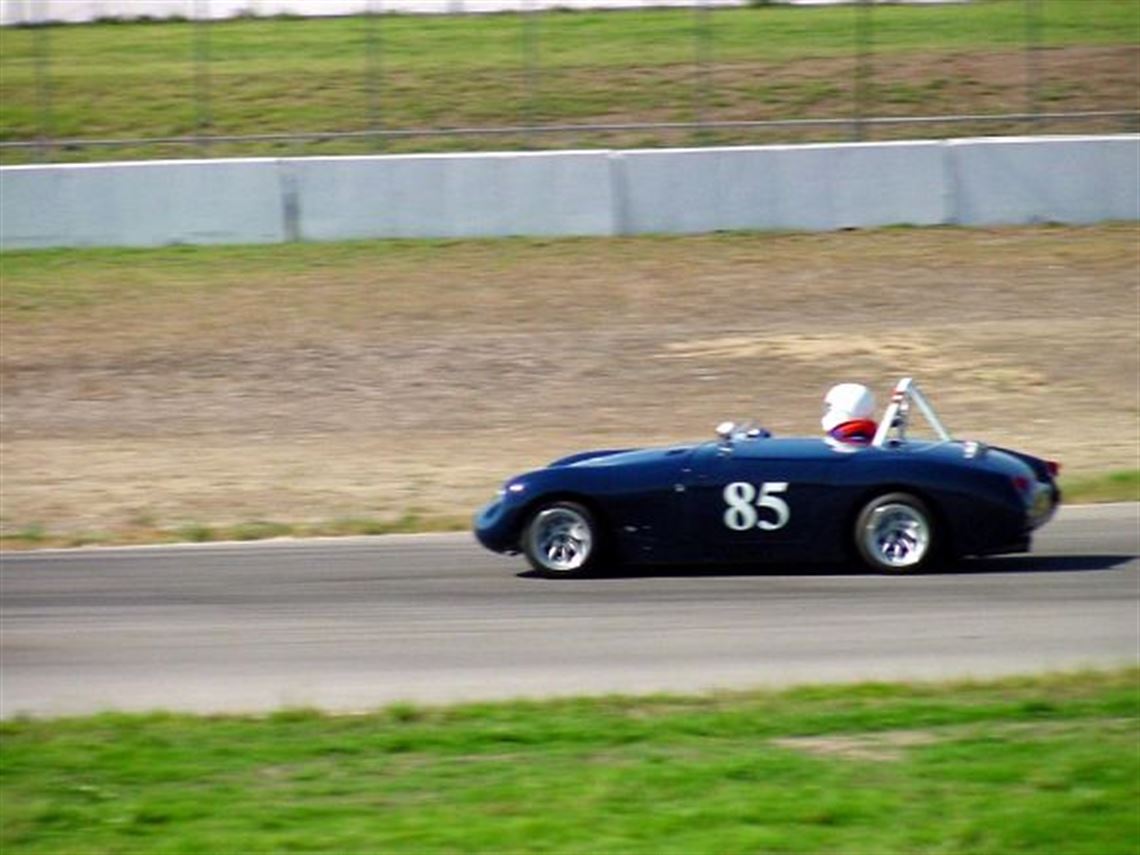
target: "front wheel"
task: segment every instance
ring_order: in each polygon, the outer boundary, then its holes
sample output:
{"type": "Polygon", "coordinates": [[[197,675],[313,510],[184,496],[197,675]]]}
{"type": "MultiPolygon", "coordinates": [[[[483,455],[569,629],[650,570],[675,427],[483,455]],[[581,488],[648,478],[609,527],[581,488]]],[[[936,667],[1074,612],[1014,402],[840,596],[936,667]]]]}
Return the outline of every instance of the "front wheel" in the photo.
{"type": "Polygon", "coordinates": [[[536,572],[548,577],[570,577],[587,575],[595,569],[602,550],[602,533],[593,514],[585,506],[569,501],[558,501],[538,507],[524,530],[521,546],[526,558],[536,572]]]}
{"type": "Polygon", "coordinates": [[[855,546],[861,558],[872,570],[892,574],[917,572],[930,566],[934,559],[937,541],[934,517],[925,503],[921,499],[906,493],[891,493],[876,497],[866,504],[859,514],[854,527],[855,546]]]}

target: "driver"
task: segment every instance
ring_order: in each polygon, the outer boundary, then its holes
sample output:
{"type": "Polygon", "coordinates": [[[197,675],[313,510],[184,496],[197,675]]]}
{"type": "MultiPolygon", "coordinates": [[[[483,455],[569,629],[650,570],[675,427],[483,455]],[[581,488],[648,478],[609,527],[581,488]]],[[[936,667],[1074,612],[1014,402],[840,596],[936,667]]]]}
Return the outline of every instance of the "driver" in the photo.
{"type": "Polygon", "coordinates": [[[824,399],[824,412],[821,422],[823,429],[830,438],[846,444],[857,445],[868,445],[873,441],[878,426],[872,417],[875,411],[875,399],[871,390],[862,384],[842,383],[831,388],[824,399]]]}

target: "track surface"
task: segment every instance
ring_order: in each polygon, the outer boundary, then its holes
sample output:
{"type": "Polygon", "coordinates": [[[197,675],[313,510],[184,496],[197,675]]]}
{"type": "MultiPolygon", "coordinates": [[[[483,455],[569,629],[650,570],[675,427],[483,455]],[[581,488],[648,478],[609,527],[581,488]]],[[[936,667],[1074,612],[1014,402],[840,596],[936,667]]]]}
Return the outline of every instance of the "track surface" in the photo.
{"type": "Polygon", "coordinates": [[[647,571],[588,581],[550,581],[529,577],[521,561],[484,553],[465,535],[7,554],[0,558],[0,714],[65,714],[110,709],[255,710],[302,705],[349,711],[401,700],[428,702],[611,692],[684,691],[864,679],[982,676],[1073,667],[1135,664],[1140,654],[1140,504],[1067,508],[1039,535],[1034,555],[968,562],[953,573],[890,579],[839,568],[647,571]]]}

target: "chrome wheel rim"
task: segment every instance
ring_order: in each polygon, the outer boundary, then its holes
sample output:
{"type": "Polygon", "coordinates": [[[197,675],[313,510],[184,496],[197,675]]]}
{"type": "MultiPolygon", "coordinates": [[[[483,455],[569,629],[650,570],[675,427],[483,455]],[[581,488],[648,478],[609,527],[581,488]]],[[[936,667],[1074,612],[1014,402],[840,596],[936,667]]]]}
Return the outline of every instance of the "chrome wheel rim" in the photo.
{"type": "Polygon", "coordinates": [[[929,551],[931,539],[930,525],[922,512],[907,504],[891,503],[874,509],[863,529],[863,545],[868,554],[883,566],[892,569],[904,569],[913,567],[920,563],[929,551]]]}
{"type": "Polygon", "coordinates": [[[536,518],[531,531],[532,553],[545,569],[555,572],[568,572],[580,569],[589,558],[593,545],[593,536],[588,522],[579,512],[566,508],[556,508],[541,511],[536,518]]]}

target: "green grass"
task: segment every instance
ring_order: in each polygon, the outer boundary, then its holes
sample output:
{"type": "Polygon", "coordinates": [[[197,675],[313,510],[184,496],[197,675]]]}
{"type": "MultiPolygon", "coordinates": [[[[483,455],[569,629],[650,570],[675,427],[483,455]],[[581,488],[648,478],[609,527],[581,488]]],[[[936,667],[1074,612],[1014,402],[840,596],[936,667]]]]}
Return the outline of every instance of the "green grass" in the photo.
{"type": "Polygon", "coordinates": [[[470,528],[471,522],[468,517],[430,515],[412,510],[393,518],[348,517],[319,522],[295,523],[261,520],[225,525],[208,525],[196,522],[170,527],[136,522],[115,530],[75,532],[54,532],[37,523],[0,535],[0,548],[9,549],[70,548],[89,546],[134,545],[250,541],[289,537],[298,538],[367,536],[395,534],[462,531],[470,528]]]}
{"type": "Polygon", "coordinates": [[[1080,503],[1127,502],[1140,502],[1140,470],[1133,469],[1119,471],[1101,475],[1087,475],[1060,479],[1065,502],[1080,503]]]}
{"type": "MultiPolygon", "coordinates": [[[[191,23],[98,24],[0,30],[0,140],[36,140],[43,131],[57,138],[120,138],[194,135],[205,119],[212,134],[344,131],[490,126],[570,122],[693,121],[700,110],[706,120],[849,116],[852,108],[856,13],[852,7],[804,9],[772,7],[714,10],[702,17],[689,10],[447,16],[226,21],[209,25],[209,107],[195,100],[201,86],[194,59],[201,30],[191,23]],[[37,55],[46,48],[52,59],[45,87],[37,78],[37,55]],[[711,74],[694,75],[697,53],[709,57],[711,74]],[[536,46],[529,66],[526,45],[532,37],[536,46]],[[44,91],[50,91],[50,111],[42,109],[44,91]]],[[[873,10],[874,67],[882,110],[908,106],[925,115],[982,110],[1020,111],[1026,104],[1024,73],[1025,8],[1021,0],[981,0],[968,4],[930,7],[884,6],[873,10]],[[1014,73],[985,71],[977,58],[1005,54],[1014,73]],[[964,67],[953,68],[953,57],[970,56],[964,67]]],[[[1126,56],[1094,69],[1087,58],[1050,69],[1057,50],[1079,46],[1134,46],[1140,43],[1140,9],[1128,0],[1042,0],[1043,75],[1053,109],[1135,109],[1135,68],[1126,56]]],[[[459,139],[425,137],[388,143],[389,151],[563,145],[565,138],[459,139]]],[[[218,144],[210,154],[362,153],[378,150],[375,140],[300,146],[287,143],[218,144]]],[[[188,155],[193,149],[153,147],[56,151],[64,159],[188,155]]],[[[596,133],[576,139],[582,145],[610,145],[616,136],[596,133]]],[[[29,152],[7,152],[9,162],[32,156],[29,152]]]]}
{"type": "Polygon", "coordinates": [[[0,845],[5,853],[377,852],[786,853],[1055,853],[1101,855],[1135,853],[1140,827],[1140,670],[1130,670],[979,683],[826,687],[694,697],[612,698],[420,708],[406,703],[366,715],[335,716],[297,709],[257,718],[114,714],[54,721],[15,720],[0,725],[4,749],[0,757],[0,845]]]}
{"type": "Polygon", "coordinates": [[[0,253],[0,309],[10,320],[66,310],[82,310],[110,305],[127,306],[152,298],[164,298],[189,292],[204,296],[234,289],[243,283],[279,281],[344,269],[363,270],[379,266],[414,269],[454,250],[523,252],[549,246],[555,251],[563,244],[562,254],[570,255],[582,239],[541,240],[524,237],[484,240],[395,239],[268,245],[169,246],[158,249],[82,248],[7,251],[0,253]]]}

